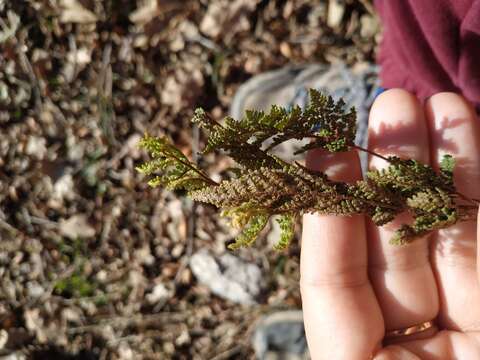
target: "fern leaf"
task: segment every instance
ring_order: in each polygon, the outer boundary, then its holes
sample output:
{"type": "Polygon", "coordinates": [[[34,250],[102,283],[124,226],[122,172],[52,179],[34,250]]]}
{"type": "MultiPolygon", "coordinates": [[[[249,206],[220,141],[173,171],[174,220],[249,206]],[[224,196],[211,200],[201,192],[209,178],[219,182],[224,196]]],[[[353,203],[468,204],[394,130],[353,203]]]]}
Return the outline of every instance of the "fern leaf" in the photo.
{"type": "Polygon", "coordinates": [[[294,235],[295,230],[296,216],[295,214],[285,214],[275,220],[279,223],[281,231],[280,239],[274,247],[277,250],[282,250],[286,249],[289,245],[294,235]]]}
{"type": "Polygon", "coordinates": [[[147,134],[140,142],[140,146],[149,152],[152,160],[143,163],[136,168],[136,170],[146,175],[159,174],[149,181],[149,185],[153,187],[161,185],[171,190],[182,189],[191,191],[200,189],[215,183],[184,155],[183,153],[170,143],[166,137],[152,137],[147,134]]]}
{"type": "Polygon", "coordinates": [[[269,216],[265,214],[260,214],[258,215],[252,216],[250,220],[246,226],[240,234],[235,240],[236,241],[227,247],[232,250],[235,250],[241,247],[246,247],[251,246],[268,222],[269,216]]]}

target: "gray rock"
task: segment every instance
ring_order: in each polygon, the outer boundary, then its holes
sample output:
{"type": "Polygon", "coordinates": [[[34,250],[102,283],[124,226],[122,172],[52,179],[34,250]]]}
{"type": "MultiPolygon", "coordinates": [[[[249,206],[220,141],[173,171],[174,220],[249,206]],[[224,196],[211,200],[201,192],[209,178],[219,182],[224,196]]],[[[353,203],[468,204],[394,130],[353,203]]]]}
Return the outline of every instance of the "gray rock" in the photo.
{"type": "Polygon", "coordinates": [[[258,323],[252,337],[252,344],[257,359],[262,360],[299,360],[308,359],[309,357],[303,322],[303,316],[301,311],[292,310],[273,313],[262,318],[258,323]]]}
{"type": "Polygon", "coordinates": [[[199,282],[209,287],[212,292],[217,295],[236,303],[242,304],[251,305],[256,303],[256,299],[260,293],[263,286],[263,277],[258,266],[254,264],[248,263],[229,253],[226,253],[217,258],[212,255],[205,250],[201,250],[192,256],[190,263],[190,267],[199,282]]]}
{"type": "Polygon", "coordinates": [[[164,284],[160,283],[153,287],[152,291],[146,295],[146,299],[149,303],[153,305],[161,303],[159,304],[163,305],[173,296],[173,292],[167,288],[164,284]]]}
{"type": "Polygon", "coordinates": [[[27,293],[29,297],[33,298],[37,298],[41,297],[44,293],[45,291],[43,287],[37,282],[36,281],[32,281],[27,283],[27,293]]]}
{"type": "Polygon", "coordinates": [[[95,236],[95,229],[90,225],[88,223],[86,215],[82,214],[76,214],[67,219],[60,219],[59,226],[60,233],[65,236],[73,240],[80,238],[89,238],[95,236]]]}
{"type": "Polygon", "coordinates": [[[40,137],[33,136],[29,137],[28,142],[26,148],[26,153],[40,160],[42,160],[45,156],[47,152],[46,143],[46,139],[41,137],[40,137]]]}
{"type": "MultiPolygon", "coordinates": [[[[246,109],[268,110],[274,104],[289,107],[293,105],[298,105],[303,108],[308,102],[308,89],[313,88],[329,94],[335,99],[342,98],[346,104],[346,108],[355,107],[357,114],[357,132],[356,143],[367,148],[367,129],[369,109],[377,93],[378,85],[376,66],[366,63],[360,63],[351,69],[342,63],[329,66],[318,64],[300,65],[290,66],[256,75],[243,84],[237,91],[232,101],[229,114],[235,119],[241,119],[246,109]]],[[[302,160],[303,155],[292,155],[296,150],[304,144],[304,142],[292,140],[277,146],[274,153],[286,160],[302,160]]],[[[366,153],[361,153],[362,169],[366,170],[366,153]]],[[[331,4],[338,2],[332,0],[331,4]]]]}

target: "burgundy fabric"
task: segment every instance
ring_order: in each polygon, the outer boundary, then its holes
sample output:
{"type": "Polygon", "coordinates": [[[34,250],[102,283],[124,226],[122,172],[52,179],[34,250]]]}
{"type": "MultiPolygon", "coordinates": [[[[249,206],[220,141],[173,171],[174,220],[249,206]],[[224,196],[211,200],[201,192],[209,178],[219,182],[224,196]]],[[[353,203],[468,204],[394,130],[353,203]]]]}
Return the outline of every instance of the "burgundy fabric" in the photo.
{"type": "Polygon", "coordinates": [[[377,61],[381,66],[380,75],[383,88],[399,87],[412,91],[423,99],[441,91],[452,91],[461,93],[474,103],[480,104],[480,0],[376,0],[375,4],[382,19],[383,27],[383,37],[377,61]]]}

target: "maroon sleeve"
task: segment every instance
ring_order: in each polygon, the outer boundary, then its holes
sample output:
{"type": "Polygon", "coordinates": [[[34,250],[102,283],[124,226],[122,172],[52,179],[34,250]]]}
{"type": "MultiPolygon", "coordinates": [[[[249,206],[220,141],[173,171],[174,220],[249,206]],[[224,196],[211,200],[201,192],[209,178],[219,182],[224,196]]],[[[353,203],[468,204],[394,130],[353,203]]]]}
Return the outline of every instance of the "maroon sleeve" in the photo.
{"type": "Polygon", "coordinates": [[[381,66],[380,76],[384,87],[388,88],[397,87],[404,88],[413,92],[423,99],[435,93],[443,91],[452,91],[461,93],[475,103],[480,104],[480,0],[376,0],[375,3],[383,23],[383,37],[377,61],[381,66]]]}

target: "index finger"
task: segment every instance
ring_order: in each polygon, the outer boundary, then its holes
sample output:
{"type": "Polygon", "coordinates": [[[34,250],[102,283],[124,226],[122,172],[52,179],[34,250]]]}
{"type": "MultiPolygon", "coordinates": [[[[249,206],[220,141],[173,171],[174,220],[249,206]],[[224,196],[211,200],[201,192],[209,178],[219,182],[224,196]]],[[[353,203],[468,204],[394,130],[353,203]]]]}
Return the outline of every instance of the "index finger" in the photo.
{"type": "MultiPolygon", "coordinates": [[[[311,356],[316,359],[348,359],[365,357],[365,354],[371,354],[383,338],[384,331],[382,315],[367,275],[367,244],[364,217],[360,215],[349,217],[308,214],[304,216],[301,255],[301,290],[305,328],[311,356]]],[[[307,166],[315,170],[326,171],[331,179],[352,182],[361,178],[361,169],[356,151],[336,154],[327,154],[318,149],[307,154],[307,166]]]]}

